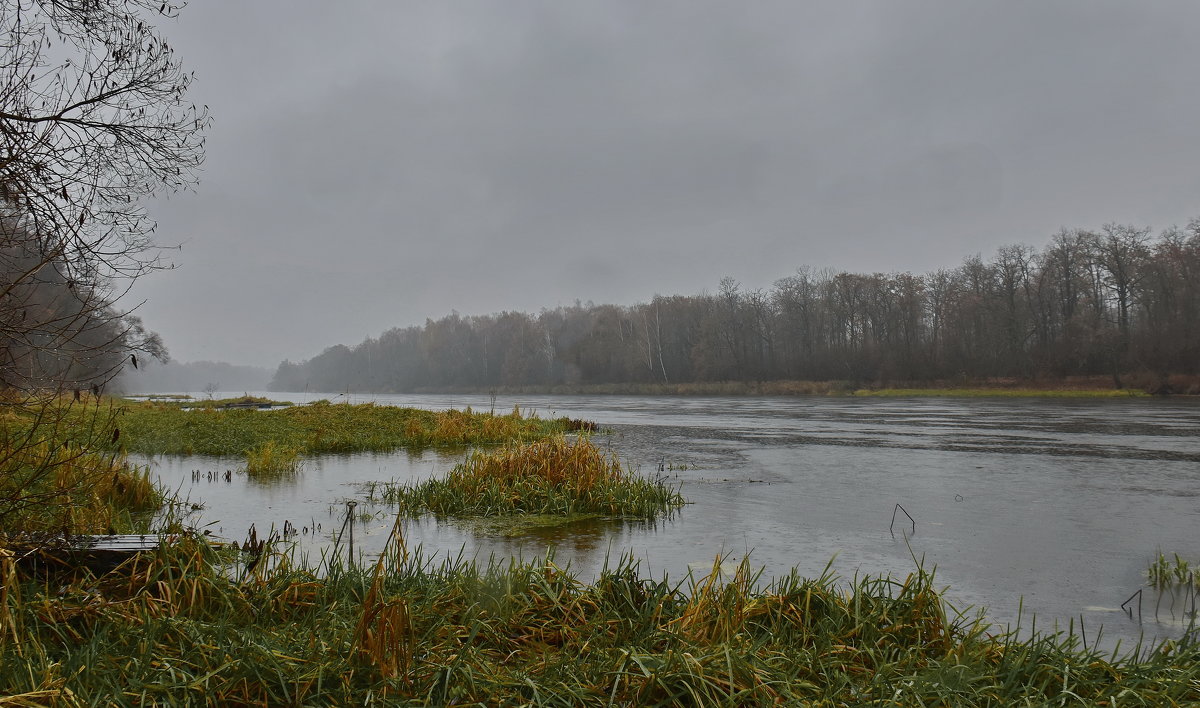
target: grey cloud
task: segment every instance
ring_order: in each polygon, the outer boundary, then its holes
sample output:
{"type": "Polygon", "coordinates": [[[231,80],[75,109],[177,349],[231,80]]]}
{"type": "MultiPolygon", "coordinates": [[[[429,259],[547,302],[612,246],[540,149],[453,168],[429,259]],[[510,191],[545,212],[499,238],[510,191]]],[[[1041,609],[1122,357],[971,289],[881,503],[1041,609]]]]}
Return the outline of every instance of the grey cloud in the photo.
{"type": "Polygon", "coordinates": [[[267,365],[456,310],[468,314],[586,301],[629,303],[663,293],[711,290],[725,273],[759,288],[805,264],[859,270],[930,270],[1014,242],[1040,242],[1060,227],[1133,220],[1159,228],[1197,213],[1200,95],[1189,34],[1200,18],[1200,5],[1190,2],[872,2],[858,3],[578,2],[235,3],[214,1],[190,6],[168,32],[200,79],[196,99],[210,104],[217,119],[200,191],[155,205],[165,242],[186,241],[179,270],[138,285],[148,323],[162,332],[178,356],[267,365]]]}

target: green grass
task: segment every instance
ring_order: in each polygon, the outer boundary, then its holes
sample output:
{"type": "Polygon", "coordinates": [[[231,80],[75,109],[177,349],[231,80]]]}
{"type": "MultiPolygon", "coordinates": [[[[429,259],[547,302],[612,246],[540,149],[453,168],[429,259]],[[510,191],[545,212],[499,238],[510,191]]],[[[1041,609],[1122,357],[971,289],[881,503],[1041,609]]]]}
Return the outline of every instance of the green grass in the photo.
{"type": "Polygon", "coordinates": [[[1181,586],[1186,587],[1189,583],[1200,589],[1200,563],[1193,563],[1181,557],[1177,553],[1173,554],[1173,561],[1166,558],[1160,551],[1147,569],[1147,575],[1149,584],[1159,590],[1163,590],[1181,586]]]}
{"type": "Polygon", "coordinates": [[[155,485],[150,469],[130,464],[123,453],[103,449],[114,438],[111,409],[86,402],[75,402],[70,395],[56,400],[33,396],[22,398],[10,392],[3,394],[0,409],[0,533],[66,533],[145,532],[155,513],[165,504],[165,493],[155,485]]]}
{"type": "Polygon", "coordinates": [[[1078,398],[1083,399],[1145,397],[1150,396],[1145,391],[1130,389],[1067,389],[1063,390],[1045,389],[991,388],[944,388],[915,389],[859,389],[854,391],[852,395],[858,397],[943,397],[964,398],[987,397],[1020,398],[1078,398]]]}
{"type": "Polygon", "coordinates": [[[231,572],[226,558],[186,537],[175,546],[101,577],[56,578],[53,583],[29,577],[8,557],[0,557],[0,692],[13,705],[465,705],[530,706],[1021,705],[1176,705],[1200,702],[1200,650],[1195,643],[1168,643],[1152,651],[1100,653],[1073,634],[992,633],[980,620],[948,609],[930,574],[919,569],[905,579],[865,577],[849,583],[828,575],[809,580],[793,573],[764,585],[744,563],[727,579],[651,580],[627,557],[586,584],[548,558],[534,562],[477,564],[454,558],[434,565],[396,542],[374,567],[347,567],[331,557],[313,567],[275,555],[252,571],[231,572]]]}
{"type": "Polygon", "coordinates": [[[614,453],[604,453],[586,437],[571,441],[561,435],[530,443],[514,443],[493,451],[476,451],[441,479],[431,479],[416,485],[384,485],[381,496],[385,502],[397,505],[403,514],[418,515],[427,512],[442,516],[479,517],[523,515],[594,515],[651,518],[668,513],[686,503],[677,490],[628,471],[614,453]]]}
{"type": "Polygon", "coordinates": [[[123,402],[115,424],[121,429],[119,443],[125,450],[146,454],[192,454],[222,456],[241,456],[270,442],[306,455],[368,451],[387,452],[406,447],[457,447],[505,442],[516,439],[537,439],[561,430],[561,423],[520,414],[496,415],[466,411],[432,411],[367,404],[356,405],[320,403],[272,410],[205,408],[189,410],[174,404],[123,402]]]}
{"type": "Polygon", "coordinates": [[[271,439],[259,446],[246,452],[246,463],[243,470],[249,478],[258,481],[272,481],[289,479],[296,476],[301,470],[300,452],[296,448],[280,445],[271,439]]]}

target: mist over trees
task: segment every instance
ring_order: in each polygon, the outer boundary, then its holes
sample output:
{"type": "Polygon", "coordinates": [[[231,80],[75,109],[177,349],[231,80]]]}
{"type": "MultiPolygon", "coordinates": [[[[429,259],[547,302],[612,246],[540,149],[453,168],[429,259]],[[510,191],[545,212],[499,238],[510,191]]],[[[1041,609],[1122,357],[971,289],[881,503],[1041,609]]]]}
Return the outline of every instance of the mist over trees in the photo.
{"type": "Polygon", "coordinates": [[[126,365],[136,369],[149,358],[167,359],[159,336],[147,331],[123,298],[136,278],[165,266],[153,241],[155,224],[143,206],[155,196],[191,187],[202,160],[208,113],[185,99],[192,80],[154,24],[178,14],[179,4],[166,0],[0,0],[0,412],[0,518],[6,526],[51,518],[64,535],[84,526],[75,513],[111,490],[123,489],[129,470],[123,459],[96,454],[109,441],[117,441],[116,411],[100,404],[102,390],[126,365]],[[96,401],[85,421],[70,409],[87,405],[96,401]]]}
{"type": "Polygon", "coordinates": [[[154,361],[143,363],[138,369],[125,368],[115,382],[115,388],[126,393],[161,393],[166,392],[204,394],[210,391],[239,392],[261,391],[265,388],[273,372],[267,368],[208,361],[182,362],[171,361],[164,364],[154,361]]]}
{"type": "Polygon", "coordinates": [[[1062,229],[1041,249],[1006,245],[989,258],[967,257],[959,267],[926,273],[862,274],[803,268],[766,289],[749,289],[727,277],[712,294],[662,296],[631,306],[578,304],[532,314],[512,312],[470,317],[455,314],[412,327],[391,330],[353,346],[337,345],[304,362],[281,362],[269,387],[281,391],[409,391],[586,385],[794,380],[843,381],[857,385],[995,378],[1047,379],[1102,375],[1121,388],[1132,373],[1151,381],[1151,389],[1164,390],[1171,374],[1200,374],[1200,218],[1181,229],[1172,227],[1153,237],[1147,228],[1111,223],[1096,231],[1062,229]]]}
{"type": "Polygon", "coordinates": [[[207,111],[185,102],[192,79],[154,25],[154,18],[173,17],[179,9],[177,3],[146,0],[0,0],[0,388],[28,392],[97,387],[113,378],[124,364],[136,366],[139,356],[165,358],[166,352],[158,337],[146,331],[137,317],[116,307],[132,281],[164,265],[152,240],[155,227],[143,204],[154,195],[190,187],[203,157],[203,134],[208,122],[207,111]]]}

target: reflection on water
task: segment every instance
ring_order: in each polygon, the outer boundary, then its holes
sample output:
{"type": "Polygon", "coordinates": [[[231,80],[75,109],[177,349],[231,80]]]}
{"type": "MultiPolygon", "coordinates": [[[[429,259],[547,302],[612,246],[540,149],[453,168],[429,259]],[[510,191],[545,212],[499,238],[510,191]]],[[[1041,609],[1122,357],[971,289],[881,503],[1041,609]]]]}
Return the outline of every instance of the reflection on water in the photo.
{"type": "MultiPolygon", "coordinates": [[[[1186,400],[1058,400],[747,398],[686,398],[516,396],[498,400],[498,409],[536,410],[540,415],[592,419],[611,432],[598,440],[618,452],[625,462],[650,474],[661,469],[692,503],[672,518],[652,523],[591,519],[506,529],[424,518],[403,523],[406,542],[431,554],[535,558],[553,547],[556,557],[586,578],[620,555],[633,554],[648,575],[680,578],[691,569],[711,567],[717,554],[733,564],[745,556],[768,577],[796,568],[804,575],[819,576],[829,561],[846,578],[857,573],[906,575],[919,562],[933,569],[956,605],[984,607],[995,622],[1014,625],[1020,611],[1037,614],[1039,627],[1082,619],[1090,629],[1104,624],[1107,641],[1178,635],[1185,629],[1183,605],[1168,609],[1166,599],[1130,618],[1118,605],[1144,584],[1144,569],[1158,551],[1200,556],[1194,533],[1200,526],[1200,404],[1186,400]],[[899,502],[914,517],[917,532],[889,534],[890,517],[899,502]]],[[[394,480],[413,482],[446,473],[463,454],[428,452],[342,455],[309,460],[294,483],[252,486],[243,475],[193,482],[192,470],[234,470],[240,461],[208,458],[161,458],[155,464],[164,481],[204,507],[201,518],[217,535],[240,540],[249,526],[282,528],[285,520],[302,530],[296,542],[310,553],[326,549],[344,520],[347,499],[357,499],[355,550],[379,551],[393,523],[388,508],[367,504],[363,483],[394,480]]],[[[489,408],[489,396],[379,396],[351,398],[427,408],[489,408]]],[[[300,403],[317,396],[275,394],[300,403]]]]}

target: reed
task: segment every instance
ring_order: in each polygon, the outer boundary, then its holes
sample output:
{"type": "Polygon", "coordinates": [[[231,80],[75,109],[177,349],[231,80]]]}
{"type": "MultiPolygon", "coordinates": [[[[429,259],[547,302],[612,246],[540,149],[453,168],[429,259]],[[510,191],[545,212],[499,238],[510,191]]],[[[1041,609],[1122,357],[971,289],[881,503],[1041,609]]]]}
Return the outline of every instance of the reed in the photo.
{"type": "Polygon", "coordinates": [[[648,479],[626,470],[615,453],[602,452],[587,436],[572,440],[559,435],[530,443],[512,443],[493,451],[476,451],[441,479],[431,479],[416,485],[387,484],[381,489],[384,502],[397,505],[403,514],[412,515],[428,512],[445,516],[476,517],[518,515],[597,515],[650,518],[670,512],[686,503],[678,491],[659,481],[648,479]]]}
{"type": "Polygon", "coordinates": [[[1173,560],[1168,560],[1163,553],[1159,552],[1147,569],[1147,575],[1149,583],[1152,587],[1161,590],[1169,589],[1174,587],[1191,585],[1200,589],[1200,572],[1200,564],[1195,564],[1183,558],[1177,553],[1173,554],[1173,560]]]}
{"type": "Polygon", "coordinates": [[[137,705],[655,705],[662,706],[1110,704],[1175,705],[1200,702],[1200,649],[1192,642],[1169,643],[1143,651],[1101,653],[1082,645],[1078,635],[994,633],[978,618],[948,608],[931,575],[918,568],[905,579],[866,577],[847,583],[827,573],[813,580],[791,574],[764,583],[744,561],[729,578],[689,577],[680,582],[647,579],[635,559],[622,558],[587,584],[548,557],[526,562],[471,563],[460,557],[433,561],[394,546],[372,566],[348,565],[333,555],[311,565],[282,554],[249,572],[194,537],[181,537],[176,544],[103,575],[47,583],[0,559],[0,568],[10,576],[0,614],[0,693],[11,703],[137,705]]]}
{"type": "Polygon", "coordinates": [[[273,481],[289,479],[299,474],[301,468],[300,451],[295,447],[278,444],[273,440],[268,441],[246,452],[246,463],[243,470],[249,478],[258,481],[273,481]]]}

